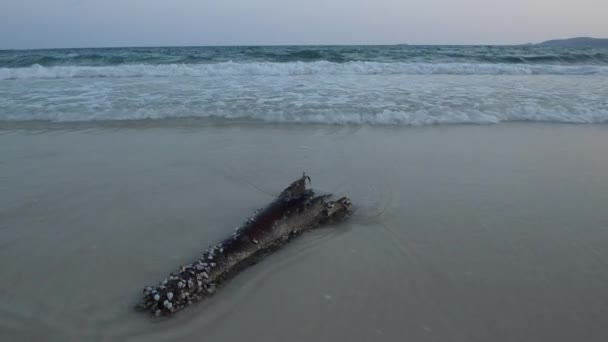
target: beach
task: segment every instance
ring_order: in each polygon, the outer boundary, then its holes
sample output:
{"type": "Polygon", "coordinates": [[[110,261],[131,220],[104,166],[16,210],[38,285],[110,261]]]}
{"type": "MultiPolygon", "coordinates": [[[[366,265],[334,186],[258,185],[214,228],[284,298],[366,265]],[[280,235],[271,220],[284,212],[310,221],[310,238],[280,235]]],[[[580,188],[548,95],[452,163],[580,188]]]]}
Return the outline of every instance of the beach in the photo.
{"type": "Polygon", "coordinates": [[[604,341],[608,333],[608,171],[608,125],[514,122],[492,125],[388,126],[279,123],[245,119],[186,118],[180,119],[55,123],[32,121],[0,121],[0,289],[0,340],[7,341],[244,341],[494,341],[604,341]],[[158,319],[134,310],[144,285],[154,285],[183,264],[194,261],[208,246],[222,240],[258,208],[262,207],[305,170],[317,190],[351,197],[355,208],[352,217],[344,223],[306,233],[227,283],[210,299],[190,307],[169,319],[158,319]]]}

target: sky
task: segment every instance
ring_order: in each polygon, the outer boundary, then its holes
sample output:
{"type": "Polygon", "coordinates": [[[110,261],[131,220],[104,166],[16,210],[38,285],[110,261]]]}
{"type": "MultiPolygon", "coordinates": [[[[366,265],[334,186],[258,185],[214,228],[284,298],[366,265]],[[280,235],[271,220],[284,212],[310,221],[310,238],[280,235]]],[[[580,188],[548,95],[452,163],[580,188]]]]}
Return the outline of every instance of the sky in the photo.
{"type": "Polygon", "coordinates": [[[608,0],[0,0],[0,49],[86,47],[237,45],[389,44],[518,44],[579,36],[608,37],[608,0]]]}

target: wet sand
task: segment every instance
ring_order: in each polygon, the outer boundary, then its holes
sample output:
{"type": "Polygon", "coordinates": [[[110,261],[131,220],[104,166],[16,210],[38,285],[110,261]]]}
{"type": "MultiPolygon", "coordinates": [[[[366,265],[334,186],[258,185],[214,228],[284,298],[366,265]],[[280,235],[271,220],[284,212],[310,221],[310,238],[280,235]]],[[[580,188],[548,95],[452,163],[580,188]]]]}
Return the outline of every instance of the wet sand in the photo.
{"type": "Polygon", "coordinates": [[[287,125],[182,120],[94,125],[3,124],[0,130],[0,332],[1,341],[244,341],[542,341],[606,341],[608,329],[608,126],[513,123],[488,126],[447,126],[412,128],[312,125],[287,125]],[[358,209],[347,223],[306,234],[232,280],[210,300],[191,307],[172,318],[159,320],[133,310],[143,285],[154,284],[181,265],[194,259],[209,245],[225,237],[256,209],[266,204],[304,170],[312,177],[314,188],[351,197],[358,209]]]}

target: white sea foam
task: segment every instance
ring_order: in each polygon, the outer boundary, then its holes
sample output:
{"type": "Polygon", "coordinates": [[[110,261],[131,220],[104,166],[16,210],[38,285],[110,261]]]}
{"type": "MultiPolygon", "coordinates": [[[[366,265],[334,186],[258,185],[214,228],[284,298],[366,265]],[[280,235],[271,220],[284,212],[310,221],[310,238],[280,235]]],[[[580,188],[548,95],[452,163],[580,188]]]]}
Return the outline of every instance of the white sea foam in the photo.
{"type": "MultiPolygon", "coordinates": [[[[571,67],[545,66],[565,74],[480,75],[466,74],[462,70],[496,70],[501,67],[511,71],[519,70],[520,66],[482,65],[426,65],[428,74],[387,74],[387,70],[399,70],[398,66],[385,63],[350,63],[340,64],[321,62],[317,63],[287,63],[225,64],[189,66],[148,66],[27,68],[30,78],[0,81],[0,121],[44,120],[62,122],[72,121],[131,120],[193,117],[200,118],[242,119],[268,122],[297,123],[396,125],[487,124],[512,121],[530,121],[576,123],[608,123],[608,84],[606,75],[570,75],[566,73],[593,67],[571,67]],[[151,75],[192,75],[191,70],[209,73],[204,77],[135,77],[147,73],[151,75]],[[434,74],[441,67],[460,74],[434,74]],[[322,67],[337,74],[320,73],[322,67]],[[106,78],[97,78],[105,72],[106,78]],[[112,73],[122,77],[111,77],[112,73]]],[[[521,69],[530,72],[529,65],[521,69]]]]}
{"type": "Polygon", "coordinates": [[[310,111],[306,113],[279,111],[259,112],[197,111],[160,111],[149,108],[144,108],[131,111],[113,111],[93,113],[55,112],[40,113],[25,117],[21,115],[7,116],[1,117],[0,121],[21,121],[42,120],[56,122],[76,122],[107,121],[190,118],[214,118],[231,120],[242,119],[273,123],[326,124],[382,125],[413,126],[456,124],[493,124],[518,121],[567,123],[586,124],[608,123],[608,109],[587,109],[581,108],[577,111],[557,111],[553,108],[543,108],[539,106],[529,106],[524,108],[510,108],[503,111],[493,110],[484,111],[474,110],[450,110],[446,108],[441,114],[427,108],[410,111],[398,111],[385,109],[378,112],[355,113],[332,110],[324,110],[310,111]]]}
{"type": "Polygon", "coordinates": [[[571,66],[559,65],[519,64],[420,63],[405,63],[359,62],[335,63],[324,61],[315,62],[297,62],[281,63],[271,62],[239,63],[227,62],[211,64],[182,64],[150,65],[146,64],[107,66],[63,66],[45,67],[38,65],[22,68],[0,68],[0,80],[37,79],[110,77],[114,78],[129,77],[155,77],[188,76],[197,77],[231,75],[274,75],[278,76],[293,75],[425,75],[434,74],[457,75],[608,75],[608,66],[586,65],[571,66]]]}

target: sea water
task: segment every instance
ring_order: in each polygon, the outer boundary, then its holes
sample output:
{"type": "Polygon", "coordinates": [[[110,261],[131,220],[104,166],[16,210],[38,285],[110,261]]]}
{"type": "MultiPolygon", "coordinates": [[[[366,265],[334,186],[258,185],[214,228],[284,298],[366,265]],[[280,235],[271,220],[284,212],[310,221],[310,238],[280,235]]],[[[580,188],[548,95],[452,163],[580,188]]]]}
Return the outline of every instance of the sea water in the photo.
{"type": "Polygon", "coordinates": [[[264,47],[242,46],[238,47],[193,47],[14,50],[0,51],[0,121],[31,121],[73,122],[181,118],[201,118],[240,119],[271,122],[394,125],[461,124],[484,124],[511,121],[529,121],[575,123],[606,123],[608,119],[608,49],[545,48],[530,46],[286,46],[264,47]]]}

